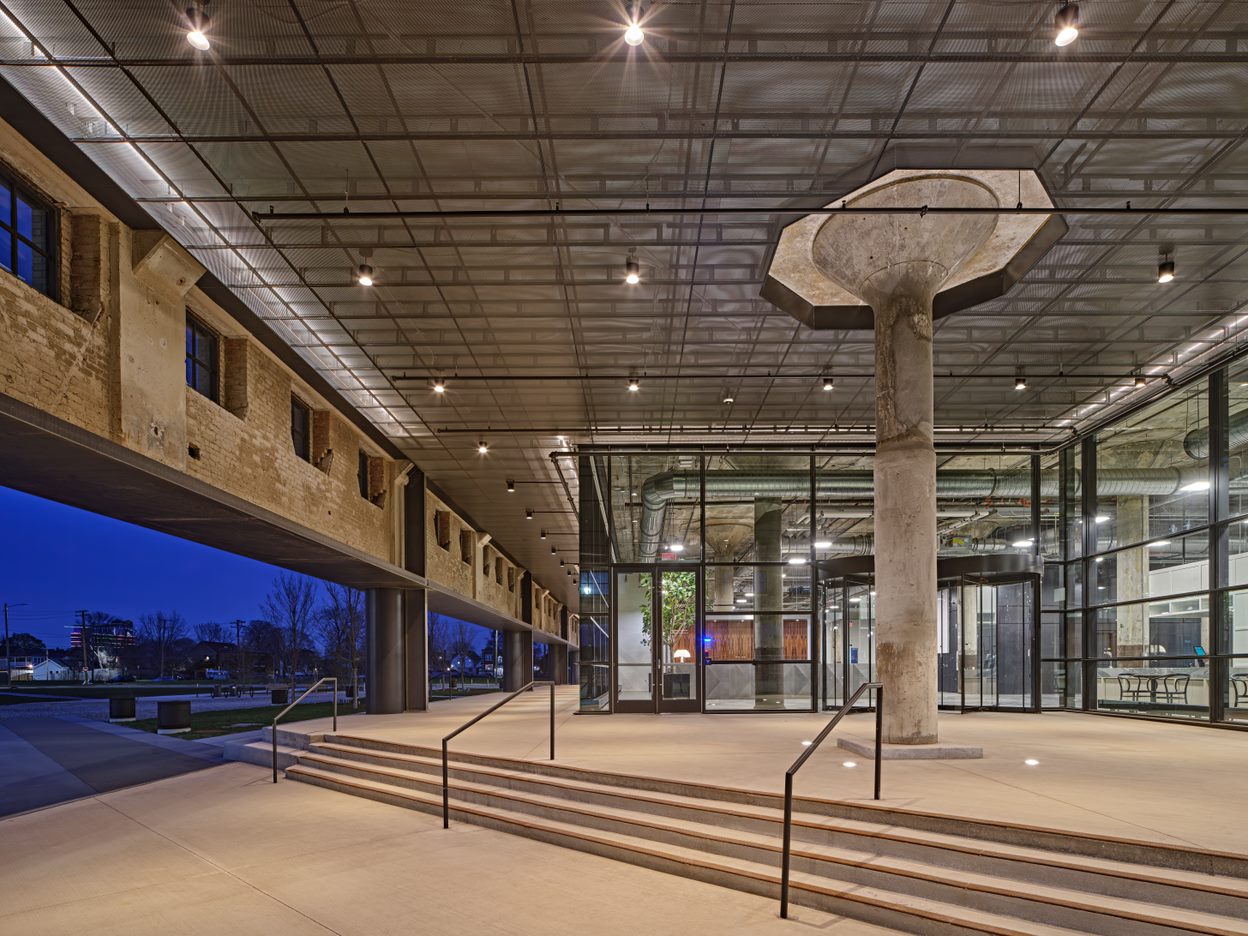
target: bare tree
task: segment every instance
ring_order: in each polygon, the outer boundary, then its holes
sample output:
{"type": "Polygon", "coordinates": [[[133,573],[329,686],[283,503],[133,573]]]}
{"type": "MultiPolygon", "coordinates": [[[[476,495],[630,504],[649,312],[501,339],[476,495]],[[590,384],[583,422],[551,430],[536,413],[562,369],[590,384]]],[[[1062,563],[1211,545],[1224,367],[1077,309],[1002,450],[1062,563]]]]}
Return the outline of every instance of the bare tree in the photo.
{"type": "Polygon", "coordinates": [[[208,622],[195,625],[194,630],[195,639],[200,642],[207,643],[224,643],[229,642],[231,636],[225,624],[214,622],[208,622]]]}
{"type": "Polygon", "coordinates": [[[444,679],[449,666],[451,651],[451,628],[449,619],[439,614],[428,614],[428,652],[431,671],[436,668],[444,672],[444,679]]]}
{"type": "Polygon", "coordinates": [[[332,656],[338,664],[345,663],[349,684],[352,688],[352,708],[358,707],[358,682],[359,650],[363,636],[365,613],[364,594],[359,590],[326,582],[325,587],[327,602],[321,609],[321,634],[327,655],[332,656]]]}
{"type": "Polygon", "coordinates": [[[449,648],[452,665],[458,658],[461,687],[466,686],[466,672],[470,663],[469,657],[476,657],[474,634],[474,627],[467,622],[456,619],[450,627],[449,632],[449,648]]]}
{"type": "Polygon", "coordinates": [[[175,643],[186,636],[186,622],[177,611],[146,613],[140,619],[140,639],[149,644],[156,653],[159,660],[159,676],[164,679],[166,658],[175,643]]]}
{"type": "Polygon", "coordinates": [[[283,633],[287,675],[293,692],[296,686],[296,676],[300,654],[305,649],[309,639],[309,629],[314,617],[317,592],[316,581],[300,575],[281,573],[274,581],[272,589],[262,602],[261,612],[283,633]]]}

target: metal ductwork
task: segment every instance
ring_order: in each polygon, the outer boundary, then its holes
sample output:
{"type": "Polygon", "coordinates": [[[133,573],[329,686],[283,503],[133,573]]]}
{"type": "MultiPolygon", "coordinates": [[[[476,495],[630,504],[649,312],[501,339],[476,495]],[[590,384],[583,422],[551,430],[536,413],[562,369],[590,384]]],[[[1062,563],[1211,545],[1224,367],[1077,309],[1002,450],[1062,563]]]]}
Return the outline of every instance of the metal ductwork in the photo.
{"type": "MultiPolygon", "coordinates": [[[[643,561],[653,560],[658,552],[667,505],[674,500],[698,498],[703,476],[697,471],[664,472],[647,479],[642,488],[642,512],[639,537],[639,558],[643,561]]],[[[998,471],[987,469],[937,471],[936,492],[937,499],[1015,499],[1032,497],[1030,470],[998,471]]],[[[793,498],[809,496],[810,475],[809,471],[784,471],[761,473],[710,471],[705,473],[705,489],[708,497],[735,497],[749,500],[762,496],[793,498]]],[[[1105,496],[1164,496],[1179,493],[1185,483],[1205,477],[1205,468],[1194,465],[1191,469],[1167,468],[1143,469],[1100,469],[1097,473],[1098,494],[1105,496]]],[[[873,498],[875,490],[872,471],[848,471],[815,474],[816,500],[873,498]]],[[[1060,496],[1057,471],[1040,474],[1040,494],[1044,497],[1060,496]]],[[[1080,494],[1081,477],[1074,473],[1072,495],[1080,494]]]]}
{"type": "MultiPolygon", "coordinates": [[[[1193,459],[1202,459],[1208,457],[1210,446],[1210,427],[1206,427],[1191,430],[1184,436],[1183,447],[1186,454],[1193,459]]],[[[1228,440],[1228,447],[1232,452],[1248,443],[1248,409],[1230,415],[1227,428],[1228,440]]]]}

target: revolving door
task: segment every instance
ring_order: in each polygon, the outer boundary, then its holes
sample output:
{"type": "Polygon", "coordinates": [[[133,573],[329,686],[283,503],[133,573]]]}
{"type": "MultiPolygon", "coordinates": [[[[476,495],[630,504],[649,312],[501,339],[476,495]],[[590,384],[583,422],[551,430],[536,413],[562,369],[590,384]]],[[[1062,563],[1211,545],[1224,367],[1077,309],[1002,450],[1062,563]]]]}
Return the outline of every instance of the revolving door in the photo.
{"type": "MultiPolygon", "coordinates": [[[[1032,555],[1005,555],[944,558],[938,561],[937,625],[938,629],[938,701],[941,708],[959,710],[1036,710],[1039,661],[1036,626],[1042,561],[1032,555]]],[[[826,561],[820,567],[818,607],[823,636],[819,675],[821,704],[825,710],[836,710],[860,685],[875,680],[876,591],[872,557],[856,557],[826,561]]],[[[872,703],[866,696],[857,703],[865,708],[872,703]]]]}

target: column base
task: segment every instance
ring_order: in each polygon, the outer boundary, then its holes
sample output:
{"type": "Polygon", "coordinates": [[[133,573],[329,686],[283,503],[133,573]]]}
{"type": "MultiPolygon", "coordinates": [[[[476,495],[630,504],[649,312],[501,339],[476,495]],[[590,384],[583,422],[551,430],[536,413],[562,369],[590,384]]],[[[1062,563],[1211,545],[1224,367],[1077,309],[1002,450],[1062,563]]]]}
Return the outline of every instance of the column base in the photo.
{"type": "MultiPolygon", "coordinates": [[[[984,756],[982,748],[973,746],[938,743],[906,745],[884,743],[881,748],[881,760],[972,759],[980,759],[984,756]]],[[[874,759],[875,748],[874,741],[848,737],[842,737],[837,739],[837,746],[865,758],[874,759]]]]}

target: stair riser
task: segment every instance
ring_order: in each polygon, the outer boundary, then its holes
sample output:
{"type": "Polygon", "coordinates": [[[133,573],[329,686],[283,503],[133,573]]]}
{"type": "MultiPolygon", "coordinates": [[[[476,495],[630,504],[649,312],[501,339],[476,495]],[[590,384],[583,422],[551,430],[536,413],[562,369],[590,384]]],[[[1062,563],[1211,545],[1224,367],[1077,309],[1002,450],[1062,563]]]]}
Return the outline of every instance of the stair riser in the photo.
{"type": "MultiPolygon", "coordinates": [[[[729,871],[690,865],[658,855],[638,852],[551,831],[516,825],[493,817],[463,814],[452,803],[451,816],[453,822],[463,822],[584,852],[646,868],[777,900],[779,896],[778,885],[729,871]]],[[[806,891],[795,887],[790,891],[790,901],[794,908],[805,906],[922,936],[964,936],[968,933],[997,932],[970,928],[963,923],[955,924],[935,921],[900,910],[806,891]]],[[[326,778],[291,774],[290,779],[398,806],[436,815],[441,813],[437,805],[414,802],[403,797],[387,795],[384,791],[357,788],[338,784],[326,778]]],[[[1020,936],[1027,930],[1019,928],[1020,936]]]]}
{"type": "MultiPolygon", "coordinates": [[[[1118,918],[1104,914],[1038,902],[1023,896],[1002,895],[968,890],[955,884],[909,877],[874,868],[808,858],[794,855],[793,871],[913,896],[943,901],[993,913],[1112,936],[1190,936],[1190,932],[1118,918]]],[[[454,789],[452,807],[456,801],[505,810],[603,832],[631,836],[706,853],[779,867],[780,857],[776,851],[746,843],[723,842],[678,829],[634,823],[616,817],[561,809],[557,806],[492,795],[488,790],[454,789]]],[[[372,772],[362,762],[358,766],[309,764],[321,770],[328,770],[351,778],[380,781],[435,797],[441,796],[440,778],[417,774],[396,777],[372,772]]],[[[1077,881],[1077,889],[1092,894],[1097,893],[1090,880],[1077,881]]],[[[1215,912],[1212,906],[1204,906],[1205,912],[1215,912]]]]}
{"type": "MultiPolygon", "coordinates": [[[[556,797],[582,804],[624,809],[653,816],[712,823],[720,827],[765,834],[778,834],[776,824],[770,820],[686,808],[682,805],[643,801],[606,791],[568,789],[550,784],[546,778],[535,774],[530,778],[499,777],[479,774],[452,761],[450,767],[450,778],[496,786],[517,792],[556,797]]],[[[432,777],[441,782],[440,766],[404,763],[377,753],[326,751],[327,755],[360,763],[402,770],[416,775],[432,777]]]]}
{"type": "MultiPolygon", "coordinates": [[[[793,836],[796,847],[806,842],[961,868],[966,871],[1079,890],[1090,893],[1152,902],[1193,910],[1248,917],[1248,901],[1178,887],[1134,881],[1110,875],[1098,875],[1009,859],[948,851],[938,847],[883,839],[844,831],[820,831],[796,825],[793,836]]],[[[637,801],[617,794],[559,788],[548,784],[543,777],[503,778],[481,775],[471,768],[459,767],[452,761],[451,778],[493,785],[512,791],[558,797],[583,805],[603,805],[643,813],[659,818],[666,817],[779,837],[782,830],[781,824],[766,820],[737,820],[731,816],[637,801]]],[[[440,784],[440,768],[435,765],[405,763],[386,756],[383,752],[360,749],[348,753],[340,751],[326,752],[337,758],[352,760],[364,766],[373,765],[402,769],[440,784]]],[[[719,854],[734,854],[707,843],[706,850],[719,854]]],[[[503,808],[523,809],[510,801],[498,801],[503,808]]],[[[584,823],[583,817],[573,816],[568,821],[584,823]]],[[[409,788],[428,789],[418,782],[409,788]]],[[[750,859],[768,862],[766,856],[750,859]]],[[[368,773],[355,774],[368,779],[368,773]]],[[[385,782],[397,782],[387,776],[385,782]]]]}

